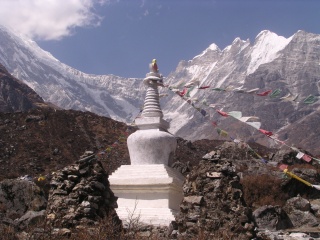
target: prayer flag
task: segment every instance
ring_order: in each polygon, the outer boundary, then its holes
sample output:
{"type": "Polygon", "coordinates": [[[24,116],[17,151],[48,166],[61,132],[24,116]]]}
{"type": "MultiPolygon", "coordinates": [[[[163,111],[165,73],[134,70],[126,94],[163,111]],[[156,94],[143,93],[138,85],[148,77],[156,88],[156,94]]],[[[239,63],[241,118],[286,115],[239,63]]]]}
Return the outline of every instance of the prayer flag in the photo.
{"type": "Polygon", "coordinates": [[[201,109],[200,112],[203,116],[206,116],[206,111],[203,109],[201,109]]]}
{"type": "Polygon", "coordinates": [[[240,119],[242,116],[242,112],[238,111],[230,111],[232,112],[228,112],[228,115],[233,117],[237,119],[240,119]]]}
{"type": "Polygon", "coordinates": [[[241,117],[239,120],[243,122],[247,122],[248,120],[253,118],[254,119],[259,119],[259,118],[254,116],[250,116],[248,117],[241,117]]]}
{"type": "Polygon", "coordinates": [[[261,96],[266,96],[271,92],[273,91],[271,90],[266,91],[261,93],[257,93],[256,95],[261,96]]]}
{"type": "Polygon", "coordinates": [[[186,97],[190,97],[190,92],[195,88],[193,87],[191,88],[189,88],[186,94],[186,97]]]}
{"type": "Polygon", "coordinates": [[[286,101],[296,101],[299,95],[293,96],[289,93],[287,95],[279,99],[286,101]]]}
{"type": "Polygon", "coordinates": [[[253,89],[246,91],[246,93],[254,93],[258,91],[259,89],[260,88],[257,88],[253,89]]]}
{"type": "Polygon", "coordinates": [[[229,91],[229,92],[233,90],[234,88],[231,86],[229,86],[225,88],[225,91],[229,91]]]}
{"type": "Polygon", "coordinates": [[[309,155],[305,154],[302,156],[302,159],[307,162],[310,162],[312,159],[309,155]]]}
{"type": "Polygon", "coordinates": [[[212,88],[212,90],[217,91],[225,91],[225,89],[219,88],[212,88]]]}
{"type": "Polygon", "coordinates": [[[278,96],[281,92],[281,89],[277,89],[275,90],[270,94],[270,98],[274,98],[278,96]]]}
{"type": "Polygon", "coordinates": [[[178,91],[180,92],[177,92],[180,97],[183,97],[187,92],[187,88],[184,88],[182,92],[178,91]]]}
{"type": "Polygon", "coordinates": [[[279,169],[283,170],[282,171],[288,168],[288,165],[284,164],[280,164],[282,165],[279,165],[279,169]]]}
{"type": "Polygon", "coordinates": [[[216,127],[217,126],[217,122],[211,122],[214,127],[216,127]]]}
{"type": "Polygon", "coordinates": [[[211,87],[209,86],[202,86],[197,89],[205,89],[211,87]]]}
{"type": "Polygon", "coordinates": [[[283,100],[290,98],[291,94],[292,93],[289,93],[283,97],[279,98],[283,100]]]}
{"type": "Polygon", "coordinates": [[[186,84],[185,85],[186,88],[189,88],[195,85],[199,85],[199,80],[193,79],[195,80],[192,80],[186,84]]]}
{"type": "Polygon", "coordinates": [[[228,117],[228,113],[218,110],[216,110],[219,114],[225,117],[228,117]]]}
{"type": "Polygon", "coordinates": [[[219,135],[223,137],[227,137],[228,135],[229,134],[225,131],[219,128],[217,128],[217,131],[219,135]]]}
{"type": "Polygon", "coordinates": [[[262,129],[258,129],[260,132],[268,136],[272,136],[274,134],[272,132],[262,129]]]}
{"type": "Polygon", "coordinates": [[[247,124],[255,128],[255,129],[259,129],[261,126],[261,122],[246,122],[246,124],[247,124]]]}
{"type": "Polygon", "coordinates": [[[240,88],[235,88],[233,91],[235,92],[242,93],[246,91],[247,90],[242,88],[244,87],[238,87],[240,88]]]}
{"type": "Polygon", "coordinates": [[[177,93],[181,91],[177,88],[169,88],[169,90],[172,90],[170,91],[177,93]]]}
{"type": "Polygon", "coordinates": [[[296,158],[301,159],[303,157],[304,153],[300,152],[298,152],[298,155],[297,153],[296,158]]]}
{"type": "Polygon", "coordinates": [[[316,96],[310,95],[303,101],[305,104],[312,104],[316,102],[317,100],[318,102],[318,98],[316,96]]]}

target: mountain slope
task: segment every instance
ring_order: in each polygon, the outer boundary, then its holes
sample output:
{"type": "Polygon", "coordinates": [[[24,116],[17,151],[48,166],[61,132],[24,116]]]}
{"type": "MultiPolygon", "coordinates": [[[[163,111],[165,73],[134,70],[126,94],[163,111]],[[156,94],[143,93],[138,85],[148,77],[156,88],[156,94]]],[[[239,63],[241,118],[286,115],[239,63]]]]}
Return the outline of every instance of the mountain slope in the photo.
{"type": "Polygon", "coordinates": [[[51,102],[64,109],[73,109],[93,112],[102,115],[111,117],[114,119],[130,122],[138,112],[143,100],[143,92],[139,89],[144,87],[141,80],[132,78],[128,79],[119,77],[112,75],[92,75],[83,73],[64,64],[57,60],[49,53],[41,49],[36,43],[17,34],[12,31],[0,26],[0,61],[7,69],[13,75],[24,82],[33,89],[47,102],[51,102]]]}
{"type": "Polygon", "coordinates": [[[7,71],[4,66],[0,64],[0,112],[6,112],[25,111],[34,108],[40,104],[44,103],[41,97],[34,91],[26,85],[19,80],[15,78],[10,74],[7,71]]]}
{"type": "Polygon", "coordinates": [[[297,129],[307,132],[311,129],[316,133],[320,132],[320,127],[309,120],[311,113],[319,112],[319,101],[313,104],[303,104],[302,99],[310,95],[319,96],[320,67],[319,63],[320,55],[320,35],[299,31],[291,37],[286,39],[268,31],[263,31],[258,35],[253,44],[248,41],[243,41],[238,38],[229,46],[222,50],[212,45],[201,54],[189,61],[180,62],[175,72],[168,77],[170,84],[174,86],[180,85],[180,89],[190,81],[199,81],[200,86],[209,86],[219,88],[236,88],[269,90],[282,89],[281,93],[278,98],[262,97],[252,94],[244,94],[232,92],[217,92],[210,89],[202,90],[195,88],[190,92],[190,97],[205,100],[207,104],[218,104],[215,110],[199,103],[196,105],[204,108],[210,116],[204,117],[179,96],[171,92],[165,103],[164,113],[171,121],[171,131],[177,135],[190,140],[206,138],[211,139],[219,137],[212,125],[211,121],[217,121],[219,127],[229,132],[232,137],[237,137],[247,141],[251,140],[266,144],[270,143],[266,137],[253,128],[234,119],[221,117],[216,111],[218,109],[225,111],[241,111],[244,116],[259,116],[263,128],[278,134],[280,139],[287,140],[288,144],[298,145],[316,154],[320,152],[314,145],[310,146],[308,142],[319,143],[319,134],[308,134],[294,138],[288,138],[297,129]],[[299,96],[301,102],[283,101],[279,99],[289,93],[299,96]],[[294,124],[296,128],[290,128],[294,124]]]}

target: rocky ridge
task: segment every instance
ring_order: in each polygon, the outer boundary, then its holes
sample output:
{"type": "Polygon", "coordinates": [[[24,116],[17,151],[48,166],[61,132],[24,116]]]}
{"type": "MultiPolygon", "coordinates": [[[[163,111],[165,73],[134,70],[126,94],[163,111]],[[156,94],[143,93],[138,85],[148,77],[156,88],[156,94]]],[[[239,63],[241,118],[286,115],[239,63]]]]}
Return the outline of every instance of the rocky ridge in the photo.
{"type": "Polygon", "coordinates": [[[0,66],[0,90],[1,88],[0,95],[0,112],[7,112],[26,111],[36,107],[40,105],[45,105],[43,100],[35,91],[30,88],[25,84],[11,75],[5,68],[1,63],[0,66]]]}

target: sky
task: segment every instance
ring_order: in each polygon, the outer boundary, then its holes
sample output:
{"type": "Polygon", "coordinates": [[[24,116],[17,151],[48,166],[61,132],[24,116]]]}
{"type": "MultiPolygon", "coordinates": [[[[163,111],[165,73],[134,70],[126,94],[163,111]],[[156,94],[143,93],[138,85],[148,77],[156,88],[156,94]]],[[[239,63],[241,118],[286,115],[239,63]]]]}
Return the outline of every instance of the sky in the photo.
{"type": "Polygon", "coordinates": [[[90,74],[111,74],[122,77],[135,78],[144,78],[149,71],[148,66],[152,59],[157,59],[159,70],[165,76],[174,71],[180,61],[191,59],[206,49],[210,44],[215,43],[221,50],[232,43],[235,38],[239,37],[243,40],[249,39],[253,43],[256,36],[263,30],[269,30],[287,38],[291,36],[299,30],[320,34],[320,0],[0,0],[0,24],[8,27],[27,36],[37,42],[40,47],[49,52],[60,61],[83,72],[90,74]]]}

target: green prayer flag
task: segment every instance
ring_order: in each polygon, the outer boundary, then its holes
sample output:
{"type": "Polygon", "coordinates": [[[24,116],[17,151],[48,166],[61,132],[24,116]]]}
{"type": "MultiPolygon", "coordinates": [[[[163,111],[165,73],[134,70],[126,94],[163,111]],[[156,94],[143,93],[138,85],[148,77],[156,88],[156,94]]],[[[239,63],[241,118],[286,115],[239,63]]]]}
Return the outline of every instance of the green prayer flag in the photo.
{"type": "Polygon", "coordinates": [[[303,102],[306,104],[312,104],[316,102],[317,100],[318,102],[318,97],[311,95],[309,95],[303,102]]]}
{"type": "Polygon", "coordinates": [[[186,94],[186,97],[190,97],[190,92],[194,89],[194,85],[192,88],[189,88],[186,94]]]}
{"type": "Polygon", "coordinates": [[[217,132],[220,136],[225,137],[229,136],[227,135],[229,134],[225,131],[219,128],[217,128],[217,132]]]}
{"type": "Polygon", "coordinates": [[[225,91],[225,89],[219,88],[212,88],[212,90],[219,91],[225,91]]]}
{"type": "Polygon", "coordinates": [[[282,90],[281,89],[277,89],[275,90],[270,94],[270,98],[274,98],[280,95],[280,94],[282,90]]]}

